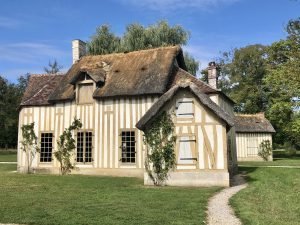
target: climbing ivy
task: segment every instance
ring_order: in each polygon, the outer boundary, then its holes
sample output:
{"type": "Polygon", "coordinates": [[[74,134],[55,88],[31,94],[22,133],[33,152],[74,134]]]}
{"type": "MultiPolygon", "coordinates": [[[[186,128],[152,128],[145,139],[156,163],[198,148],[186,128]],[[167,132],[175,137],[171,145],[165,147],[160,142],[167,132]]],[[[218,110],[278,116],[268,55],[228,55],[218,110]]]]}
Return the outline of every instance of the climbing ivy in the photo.
{"type": "Polygon", "coordinates": [[[39,149],[37,143],[37,137],[34,131],[34,121],[33,123],[24,125],[23,124],[21,128],[22,134],[21,149],[25,152],[26,158],[27,169],[26,173],[31,173],[31,169],[32,161],[37,152],[39,152],[39,149]]]}
{"type": "Polygon", "coordinates": [[[146,129],[144,133],[144,141],[147,146],[145,164],[145,168],[151,180],[153,181],[154,185],[163,185],[164,181],[168,179],[168,175],[169,171],[175,167],[175,154],[174,150],[176,142],[176,137],[174,134],[174,124],[172,120],[171,115],[164,111],[164,112],[154,120],[151,124],[150,128],[146,129]]]}
{"type": "Polygon", "coordinates": [[[71,158],[73,154],[74,149],[76,148],[75,144],[75,140],[72,135],[72,132],[81,128],[82,126],[82,122],[81,124],[80,120],[75,118],[71,125],[67,128],[64,130],[63,134],[61,134],[58,141],[57,142],[57,146],[58,150],[54,153],[55,158],[59,161],[60,165],[60,169],[61,175],[64,175],[70,172],[74,167],[74,166],[71,161],[71,158]]]}

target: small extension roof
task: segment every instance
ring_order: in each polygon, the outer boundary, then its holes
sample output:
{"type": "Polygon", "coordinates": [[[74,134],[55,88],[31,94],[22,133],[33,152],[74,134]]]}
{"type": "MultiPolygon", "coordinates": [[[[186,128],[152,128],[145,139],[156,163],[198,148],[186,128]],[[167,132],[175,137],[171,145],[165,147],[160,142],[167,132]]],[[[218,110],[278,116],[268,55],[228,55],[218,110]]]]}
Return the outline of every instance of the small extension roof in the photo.
{"type": "Polygon", "coordinates": [[[187,83],[180,83],[175,85],[158,99],[138,122],[136,125],[137,128],[144,131],[147,127],[160,112],[164,105],[171,100],[174,95],[181,89],[187,89],[193,93],[203,105],[216,115],[219,118],[224,121],[227,125],[227,127],[231,127],[235,124],[233,118],[222,109],[210,99],[208,95],[203,93],[199,87],[195,84],[190,82],[185,82],[187,83]]]}

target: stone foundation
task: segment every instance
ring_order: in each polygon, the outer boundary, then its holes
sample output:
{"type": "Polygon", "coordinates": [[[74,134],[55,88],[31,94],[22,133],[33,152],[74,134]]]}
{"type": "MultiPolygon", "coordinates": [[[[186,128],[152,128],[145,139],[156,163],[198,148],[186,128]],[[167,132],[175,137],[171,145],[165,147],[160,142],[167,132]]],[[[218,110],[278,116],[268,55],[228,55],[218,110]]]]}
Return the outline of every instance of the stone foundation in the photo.
{"type": "MultiPolygon", "coordinates": [[[[230,186],[230,182],[229,173],[225,171],[211,170],[213,171],[197,171],[193,172],[189,171],[189,172],[182,171],[170,172],[169,177],[165,184],[165,185],[172,186],[185,186],[204,187],[217,186],[228,187],[230,186]]],[[[144,174],[144,185],[153,185],[153,183],[146,172],[144,174]]]]}

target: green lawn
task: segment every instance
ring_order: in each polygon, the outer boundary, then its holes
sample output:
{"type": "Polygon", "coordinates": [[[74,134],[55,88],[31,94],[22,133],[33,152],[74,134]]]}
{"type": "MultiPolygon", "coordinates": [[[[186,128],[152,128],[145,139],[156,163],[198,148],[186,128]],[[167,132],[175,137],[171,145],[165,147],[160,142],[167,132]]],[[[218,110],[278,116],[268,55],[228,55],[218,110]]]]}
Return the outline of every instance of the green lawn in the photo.
{"type": "Polygon", "coordinates": [[[268,162],[262,161],[255,162],[249,161],[241,162],[237,163],[241,166],[300,166],[300,157],[293,157],[289,158],[274,158],[274,160],[272,161],[266,161],[268,162]]]}
{"type": "Polygon", "coordinates": [[[248,187],[235,195],[230,202],[237,214],[245,225],[263,225],[267,224],[274,225],[300,225],[300,169],[290,168],[267,168],[243,167],[239,169],[247,172],[249,185],[248,187]]]}
{"type": "Polygon", "coordinates": [[[16,169],[16,165],[0,165],[0,223],[11,223],[34,224],[42,225],[45,224],[62,224],[66,225],[73,224],[128,224],[132,225],[137,224],[204,224],[205,218],[205,214],[208,198],[220,188],[187,188],[165,187],[160,188],[143,186],[142,180],[134,178],[121,178],[71,175],[67,176],[43,175],[24,175],[11,172],[16,169]]]}
{"type": "Polygon", "coordinates": [[[15,151],[1,150],[0,151],[0,162],[17,162],[17,153],[15,149],[15,151]]]}

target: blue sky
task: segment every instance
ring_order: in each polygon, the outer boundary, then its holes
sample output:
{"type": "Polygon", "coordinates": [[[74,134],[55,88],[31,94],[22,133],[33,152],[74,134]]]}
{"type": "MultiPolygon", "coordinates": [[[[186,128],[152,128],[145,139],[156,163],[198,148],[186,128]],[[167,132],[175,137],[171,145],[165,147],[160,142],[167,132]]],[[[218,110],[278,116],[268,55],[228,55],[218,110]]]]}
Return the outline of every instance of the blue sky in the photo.
{"type": "Polygon", "coordinates": [[[144,25],[150,25],[162,19],[166,20],[172,25],[177,24],[181,25],[191,33],[191,38],[188,45],[183,48],[192,54],[201,64],[201,68],[206,67],[207,63],[219,56],[220,52],[227,51],[236,47],[242,47],[246,45],[259,43],[267,45],[286,36],[284,28],[289,19],[300,17],[300,2],[295,0],[104,0],[100,1],[94,0],[53,0],[49,1],[31,0],[24,1],[18,0],[1,1],[0,16],[0,74],[10,81],[15,82],[18,76],[27,73],[43,73],[44,66],[55,59],[62,65],[65,72],[71,65],[71,40],[76,39],[89,40],[90,36],[94,34],[96,27],[102,24],[110,24],[112,29],[116,34],[120,35],[124,32],[126,25],[137,22],[144,25]]]}

